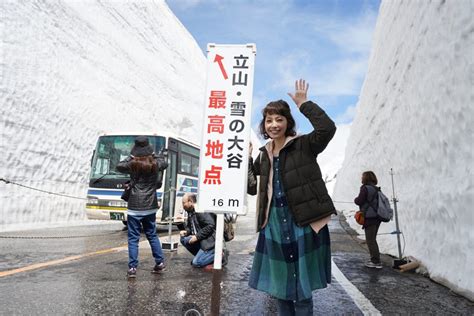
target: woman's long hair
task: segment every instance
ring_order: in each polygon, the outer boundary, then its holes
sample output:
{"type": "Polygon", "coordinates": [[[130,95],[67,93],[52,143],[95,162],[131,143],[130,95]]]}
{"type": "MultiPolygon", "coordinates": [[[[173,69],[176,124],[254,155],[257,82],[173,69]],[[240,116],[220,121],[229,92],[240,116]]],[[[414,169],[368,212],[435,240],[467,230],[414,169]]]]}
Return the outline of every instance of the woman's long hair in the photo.
{"type": "Polygon", "coordinates": [[[130,166],[132,173],[137,174],[144,175],[151,174],[157,171],[157,163],[153,156],[151,155],[147,155],[149,156],[136,157],[130,162],[130,166]]]}

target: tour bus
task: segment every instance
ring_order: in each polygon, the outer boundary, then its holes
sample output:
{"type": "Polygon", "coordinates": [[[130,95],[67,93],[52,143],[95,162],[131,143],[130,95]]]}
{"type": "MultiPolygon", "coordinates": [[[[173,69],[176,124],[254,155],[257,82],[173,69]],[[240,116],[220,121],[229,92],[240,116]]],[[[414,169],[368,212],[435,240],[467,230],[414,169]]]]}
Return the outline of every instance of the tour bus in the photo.
{"type": "Polygon", "coordinates": [[[169,223],[170,219],[174,224],[183,223],[185,214],[181,200],[186,191],[196,193],[198,188],[199,154],[199,146],[184,139],[168,133],[107,133],[99,137],[91,159],[91,170],[87,195],[86,211],[88,219],[103,220],[115,220],[122,221],[126,226],[127,216],[127,202],[121,199],[124,183],[129,180],[129,176],[116,171],[117,163],[129,156],[136,136],[144,135],[148,137],[150,145],[154,148],[155,153],[163,152],[167,156],[169,165],[164,172],[162,187],[156,191],[158,202],[157,222],[161,224],[169,223]]]}

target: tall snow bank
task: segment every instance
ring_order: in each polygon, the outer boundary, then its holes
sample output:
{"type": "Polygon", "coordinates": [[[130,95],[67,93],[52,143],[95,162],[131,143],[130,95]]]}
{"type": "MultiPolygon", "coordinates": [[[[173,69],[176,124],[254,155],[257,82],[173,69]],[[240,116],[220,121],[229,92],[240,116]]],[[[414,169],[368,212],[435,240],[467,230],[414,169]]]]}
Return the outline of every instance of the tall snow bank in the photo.
{"type": "MultiPolygon", "coordinates": [[[[427,268],[431,277],[472,299],[474,290],[474,273],[473,188],[473,134],[474,130],[473,113],[472,70],[473,35],[472,2],[468,0],[451,1],[383,1],[380,8],[368,71],[361,93],[356,116],[353,123],[343,166],[338,174],[335,189],[335,200],[352,201],[358,193],[361,173],[366,170],[372,170],[377,174],[382,190],[390,197],[392,190],[389,170],[393,167],[401,231],[404,235],[404,254],[416,257],[427,268]]],[[[398,255],[395,235],[378,236],[382,252],[398,255]]],[[[382,224],[380,233],[395,231],[394,222],[382,224]]],[[[357,206],[348,204],[337,204],[348,215],[357,206]]],[[[362,234],[358,225],[351,219],[353,226],[362,234]]]]}
{"type": "Polygon", "coordinates": [[[334,188],[337,178],[337,174],[343,163],[344,159],[344,149],[346,148],[347,142],[350,132],[350,124],[341,124],[337,125],[337,129],[336,133],[324,151],[320,154],[318,156],[317,160],[322,172],[323,180],[325,181],[328,192],[332,197],[333,195],[334,188]]]}
{"type": "MultiPolygon", "coordinates": [[[[91,155],[97,138],[102,132],[135,131],[166,131],[178,134],[197,142],[200,134],[205,82],[205,58],[196,42],[168,8],[164,1],[76,2],[0,1],[0,105],[0,177],[44,190],[64,193],[85,198],[91,155]]],[[[0,231],[10,225],[19,224],[85,219],[84,201],[49,195],[0,182],[0,231]]]]}

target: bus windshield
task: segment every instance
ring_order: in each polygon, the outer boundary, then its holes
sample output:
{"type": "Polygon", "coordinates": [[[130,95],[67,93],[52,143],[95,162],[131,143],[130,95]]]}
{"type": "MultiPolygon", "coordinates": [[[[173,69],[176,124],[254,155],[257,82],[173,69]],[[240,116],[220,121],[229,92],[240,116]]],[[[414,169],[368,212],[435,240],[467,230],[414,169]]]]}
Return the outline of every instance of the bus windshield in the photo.
{"type": "MultiPolygon", "coordinates": [[[[128,178],[128,175],[117,172],[115,169],[118,162],[124,159],[129,155],[134,143],[135,135],[129,135],[125,136],[101,136],[97,143],[92,160],[91,177],[90,175],[91,180],[98,179],[111,179],[128,178]]],[[[165,138],[161,136],[148,136],[150,144],[154,149],[155,153],[157,153],[165,147],[165,138]]]]}

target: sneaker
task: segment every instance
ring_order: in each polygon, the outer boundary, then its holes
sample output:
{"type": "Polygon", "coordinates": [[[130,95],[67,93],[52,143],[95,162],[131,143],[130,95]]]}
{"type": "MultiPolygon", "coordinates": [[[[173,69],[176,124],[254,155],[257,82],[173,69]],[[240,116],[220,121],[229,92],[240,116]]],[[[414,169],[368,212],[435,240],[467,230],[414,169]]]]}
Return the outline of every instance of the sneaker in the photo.
{"type": "Polygon", "coordinates": [[[127,273],[128,278],[135,278],[136,276],[136,268],[130,268],[127,273]]]}
{"type": "Polygon", "coordinates": [[[153,269],[152,272],[152,273],[157,274],[163,271],[163,269],[164,271],[166,267],[164,263],[164,262],[159,263],[161,264],[156,264],[153,269]]]}
{"type": "Polygon", "coordinates": [[[380,269],[382,268],[382,264],[380,263],[374,263],[370,261],[368,262],[366,262],[365,265],[366,267],[371,268],[380,269]]]}

